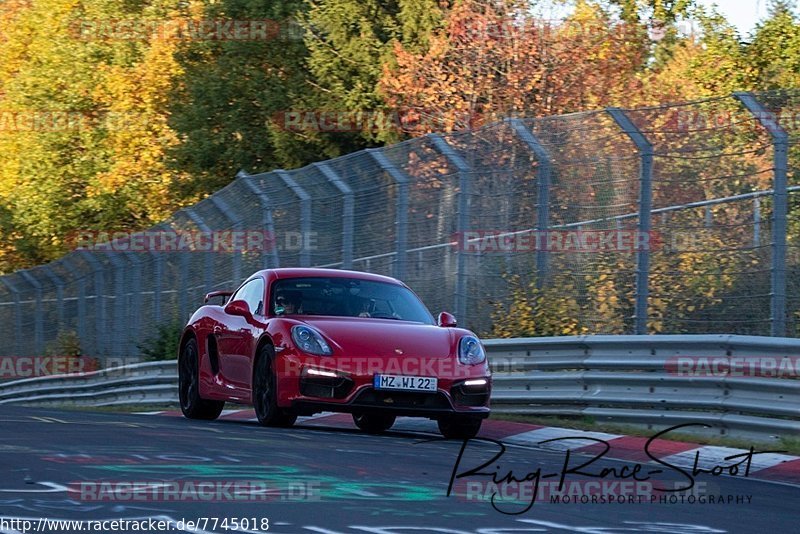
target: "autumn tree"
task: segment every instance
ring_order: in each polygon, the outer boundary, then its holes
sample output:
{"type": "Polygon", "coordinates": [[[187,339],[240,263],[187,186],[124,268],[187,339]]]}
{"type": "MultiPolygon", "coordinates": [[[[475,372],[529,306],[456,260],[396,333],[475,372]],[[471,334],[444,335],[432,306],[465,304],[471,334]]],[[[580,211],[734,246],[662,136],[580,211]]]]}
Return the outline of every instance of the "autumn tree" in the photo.
{"type": "Polygon", "coordinates": [[[552,24],[529,16],[521,3],[496,3],[466,0],[455,6],[446,19],[445,27],[432,36],[430,48],[423,52],[413,51],[399,43],[395,44],[396,66],[385,65],[380,87],[388,103],[395,108],[417,109],[421,113],[443,118],[440,124],[424,121],[416,133],[478,125],[506,115],[549,115],[619,103],[637,86],[636,73],[642,67],[646,44],[644,29],[616,20],[594,3],[579,2],[574,11],[562,24],[552,24]],[[449,121],[449,117],[456,118],[469,117],[468,121],[449,121]]]}
{"type": "Polygon", "coordinates": [[[167,149],[179,141],[167,124],[166,96],[180,72],[173,61],[174,41],[157,39],[157,31],[123,32],[120,20],[144,22],[143,28],[156,28],[172,18],[186,16],[186,6],[168,3],[134,7],[103,3],[82,3],[53,0],[18,3],[11,11],[2,3],[3,33],[0,37],[0,90],[3,113],[0,131],[0,203],[6,215],[0,218],[4,248],[13,248],[13,264],[1,265],[0,269],[17,268],[56,259],[70,248],[69,236],[77,230],[113,230],[140,229],[163,219],[182,203],[173,193],[184,175],[166,168],[167,149]]]}
{"type": "MultiPolygon", "coordinates": [[[[450,2],[445,0],[309,0],[309,10],[302,18],[308,52],[307,65],[309,78],[306,84],[291,88],[293,110],[325,112],[346,112],[371,116],[393,113],[380,90],[380,83],[384,65],[394,63],[393,45],[400,42],[410,50],[423,51],[429,46],[432,33],[441,27],[443,15],[449,8],[450,2]]],[[[311,129],[297,132],[287,131],[273,122],[270,132],[280,157],[296,165],[313,160],[333,157],[371,146],[395,142],[402,138],[402,132],[392,128],[368,128],[342,132],[328,133],[311,129]]]]}

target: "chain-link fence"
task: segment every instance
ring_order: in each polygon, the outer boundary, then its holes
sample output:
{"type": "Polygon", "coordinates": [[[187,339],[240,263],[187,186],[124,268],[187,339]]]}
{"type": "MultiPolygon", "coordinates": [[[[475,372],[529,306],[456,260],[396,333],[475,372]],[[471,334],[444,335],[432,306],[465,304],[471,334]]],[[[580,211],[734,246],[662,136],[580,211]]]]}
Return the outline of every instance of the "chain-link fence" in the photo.
{"type": "Polygon", "coordinates": [[[138,355],[137,345],[169,321],[185,321],[209,290],[234,288],[256,269],[293,266],[320,266],[361,270],[399,277],[415,289],[433,311],[452,310],[463,324],[485,335],[605,333],[726,333],[796,336],[800,309],[800,188],[795,170],[800,129],[800,91],[773,91],[631,110],[615,109],[544,118],[512,118],[480,129],[445,135],[430,135],[385,148],[368,150],[298,169],[252,175],[242,172],[228,187],[147,232],[118,239],[110,246],[86,246],[53,263],[0,277],[0,355],[41,355],[61,331],[76,331],[85,354],[101,357],[138,355]],[[180,246],[186,236],[212,236],[212,246],[180,246]],[[249,240],[254,235],[268,236],[261,246],[225,246],[239,238],[249,240]],[[178,236],[178,246],[167,242],[166,235],[178,236]]]}

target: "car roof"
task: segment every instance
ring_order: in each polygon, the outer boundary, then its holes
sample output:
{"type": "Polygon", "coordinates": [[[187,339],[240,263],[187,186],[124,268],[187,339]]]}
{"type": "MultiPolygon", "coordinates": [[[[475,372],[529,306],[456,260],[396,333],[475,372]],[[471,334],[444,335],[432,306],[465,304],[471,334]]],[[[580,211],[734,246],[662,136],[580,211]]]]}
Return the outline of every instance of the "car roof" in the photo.
{"type": "Polygon", "coordinates": [[[268,278],[271,276],[277,279],[281,279],[305,277],[355,278],[365,280],[388,283],[405,286],[404,283],[396,279],[386,276],[358,271],[336,269],[316,268],[277,268],[263,270],[256,273],[264,276],[268,278]]]}

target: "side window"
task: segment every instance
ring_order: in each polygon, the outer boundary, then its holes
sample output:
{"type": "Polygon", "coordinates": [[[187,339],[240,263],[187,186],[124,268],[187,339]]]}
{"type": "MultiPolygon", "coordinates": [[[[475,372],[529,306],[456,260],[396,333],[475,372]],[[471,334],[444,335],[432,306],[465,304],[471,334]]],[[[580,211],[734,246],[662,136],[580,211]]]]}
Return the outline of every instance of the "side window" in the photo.
{"type": "Polygon", "coordinates": [[[259,278],[258,279],[252,280],[242,287],[231,299],[236,299],[243,300],[247,303],[250,310],[254,315],[263,315],[263,306],[264,284],[263,280],[259,278]]]}
{"type": "Polygon", "coordinates": [[[262,315],[264,311],[264,304],[263,300],[264,296],[264,282],[261,278],[254,280],[248,284],[248,290],[244,299],[248,304],[251,312],[255,315],[262,315]]]}

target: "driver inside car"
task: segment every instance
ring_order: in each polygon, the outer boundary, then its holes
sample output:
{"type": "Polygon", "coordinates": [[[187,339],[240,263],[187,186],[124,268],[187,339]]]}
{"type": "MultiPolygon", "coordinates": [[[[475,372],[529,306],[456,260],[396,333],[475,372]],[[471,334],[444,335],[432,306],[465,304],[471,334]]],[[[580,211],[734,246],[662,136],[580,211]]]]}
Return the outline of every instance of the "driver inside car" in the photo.
{"type": "Polygon", "coordinates": [[[275,313],[278,315],[290,315],[302,313],[301,309],[302,303],[302,294],[298,291],[282,291],[275,296],[275,313]]]}

